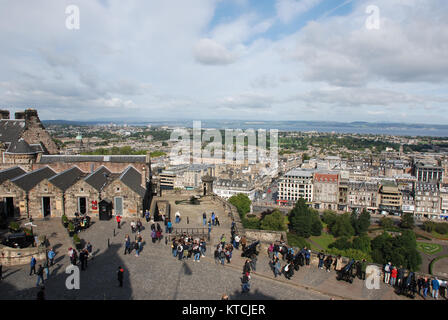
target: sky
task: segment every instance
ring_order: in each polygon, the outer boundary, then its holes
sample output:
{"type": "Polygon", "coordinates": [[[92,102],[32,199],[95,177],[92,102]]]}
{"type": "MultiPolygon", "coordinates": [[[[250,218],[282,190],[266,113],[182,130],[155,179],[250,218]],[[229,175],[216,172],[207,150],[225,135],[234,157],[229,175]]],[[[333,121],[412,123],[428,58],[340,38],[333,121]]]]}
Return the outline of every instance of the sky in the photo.
{"type": "Polygon", "coordinates": [[[29,108],[37,109],[41,119],[90,120],[110,119],[143,121],[220,119],[239,120],[298,120],[393,122],[439,124],[448,124],[448,1],[444,0],[142,0],[38,0],[0,0],[0,108],[14,112],[29,108]],[[79,29],[71,28],[77,20],[72,11],[66,11],[69,4],[79,8],[79,29]]]}

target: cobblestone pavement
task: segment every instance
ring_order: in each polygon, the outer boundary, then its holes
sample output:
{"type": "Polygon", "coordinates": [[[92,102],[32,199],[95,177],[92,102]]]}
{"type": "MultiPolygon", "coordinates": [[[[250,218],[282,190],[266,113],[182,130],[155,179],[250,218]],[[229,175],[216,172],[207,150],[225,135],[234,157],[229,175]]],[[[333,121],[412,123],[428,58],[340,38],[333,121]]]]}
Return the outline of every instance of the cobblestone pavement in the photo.
{"type": "MultiPolygon", "coordinates": [[[[87,271],[81,271],[81,290],[66,290],[65,283],[67,276],[64,269],[70,264],[66,252],[71,243],[58,219],[45,222],[50,230],[58,230],[58,237],[54,238],[52,244],[57,246],[56,264],[51,270],[51,277],[46,283],[46,299],[213,299],[219,299],[224,292],[232,299],[279,299],[283,300],[294,299],[300,300],[319,299],[323,300],[334,299],[383,299],[392,300],[404,298],[395,294],[389,286],[382,283],[380,290],[368,290],[363,282],[357,279],[351,284],[336,281],[334,271],[328,273],[313,266],[301,268],[290,281],[283,277],[275,278],[268,264],[268,257],[260,252],[256,270],[251,279],[252,290],[249,294],[241,294],[240,280],[242,269],[245,259],[240,256],[240,250],[235,250],[231,264],[223,266],[216,264],[211,256],[214,248],[209,242],[206,255],[199,263],[191,260],[180,262],[171,255],[170,244],[163,241],[155,244],[151,242],[149,225],[144,221],[145,228],[142,233],[144,241],[144,247],[140,256],[136,257],[134,252],[130,255],[124,255],[124,238],[126,234],[133,235],[130,230],[129,220],[122,223],[122,229],[117,230],[114,221],[97,221],[86,231],[80,233],[80,237],[93,245],[94,259],[89,261],[87,271]],[[116,273],[118,266],[123,266],[125,270],[124,281],[124,288],[119,288],[116,273]]],[[[29,266],[20,267],[4,267],[4,279],[0,284],[0,299],[34,299],[37,293],[36,276],[29,276],[29,266]]],[[[226,221],[219,227],[214,228],[212,239],[213,245],[223,232],[230,239],[230,224],[226,221]]]]}

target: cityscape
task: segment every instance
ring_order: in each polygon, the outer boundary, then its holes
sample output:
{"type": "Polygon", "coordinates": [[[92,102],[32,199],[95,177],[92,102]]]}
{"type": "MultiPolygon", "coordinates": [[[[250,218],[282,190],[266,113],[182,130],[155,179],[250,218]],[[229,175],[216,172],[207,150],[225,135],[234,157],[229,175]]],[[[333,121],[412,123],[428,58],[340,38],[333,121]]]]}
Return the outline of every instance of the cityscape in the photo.
{"type": "Polygon", "coordinates": [[[419,1],[309,0],[234,0],[154,1],[82,0],[54,2],[44,0],[27,4],[6,1],[0,5],[0,71],[0,301],[49,300],[164,300],[174,304],[168,313],[177,318],[246,316],[272,318],[288,301],[343,301],[418,301],[429,304],[448,300],[448,96],[447,4],[442,0],[419,1]]]}

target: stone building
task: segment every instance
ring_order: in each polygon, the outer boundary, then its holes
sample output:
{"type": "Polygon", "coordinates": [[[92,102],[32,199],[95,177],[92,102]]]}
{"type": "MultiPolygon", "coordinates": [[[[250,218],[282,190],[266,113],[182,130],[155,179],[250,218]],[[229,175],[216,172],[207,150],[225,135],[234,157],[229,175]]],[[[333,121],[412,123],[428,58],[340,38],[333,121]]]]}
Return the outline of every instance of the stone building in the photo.
{"type": "MultiPolygon", "coordinates": [[[[10,180],[26,173],[26,171],[21,168],[17,166],[15,167],[8,168],[0,171],[0,214],[4,217],[16,217],[20,215],[21,200],[24,196],[24,191],[18,188],[10,180]]],[[[24,204],[22,202],[23,210],[25,210],[24,204]]]]}
{"type": "Polygon", "coordinates": [[[338,184],[339,177],[337,173],[331,172],[317,172],[314,174],[313,189],[313,204],[315,209],[319,209],[323,210],[327,209],[332,210],[337,210],[338,196],[339,189],[338,184]]]}
{"type": "MultiPolygon", "coordinates": [[[[11,187],[11,191],[16,194],[17,199],[20,201],[20,217],[31,217],[29,216],[40,217],[49,216],[51,212],[51,197],[40,197],[41,203],[36,202],[37,192],[30,192],[44,180],[47,180],[57,174],[53,170],[48,167],[44,167],[21,175],[3,183],[1,188],[6,188],[11,187]]],[[[45,185],[43,184],[39,186],[45,190],[45,185]]]]}
{"type": "Polygon", "coordinates": [[[313,175],[316,170],[312,169],[293,169],[286,173],[285,176],[280,179],[278,183],[278,193],[279,201],[292,204],[296,203],[300,198],[304,198],[310,204],[313,200],[313,175]]]}
{"type": "Polygon", "coordinates": [[[384,179],[381,183],[379,194],[380,201],[379,210],[385,211],[391,213],[397,213],[402,214],[402,195],[395,181],[385,181],[384,179]]]}
{"type": "Polygon", "coordinates": [[[440,202],[441,202],[439,189],[437,183],[433,182],[417,182],[415,186],[415,214],[414,214],[417,219],[425,218],[434,219],[439,218],[440,212],[440,202]]]}
{"type": "Polygon", "coordinates": [[[349,181],[347,184],[348,188],[347,201],[349,210],[355,209],[359,210],[366,209],[371,211],[375,211],[378,209],[379,201],[378,196],[379,186],[377,182],[363,181],[349,181]]]}
{"type": "Polygon", "coordinates": [[[42,124],[35,109],[27,109],[23,112],[15,112],[15,119],[10,119],[10,112],[6,110],[0,110],[0,167],[5,168],[19,164],[23,165],[26,169],[31,170],[31,164],[36,161],[38,155],[45,154],[56,154],[60,151],[57,146],[42,124]]]}
{"type": "Polygon", "coordinates": [[[107,200],[113,203],[113,215],[119,215],[129,217],[138,217],[142,216],[143,212],[144,201],[146,193],[146,189],[141,186],[141,175],[133,166],[129,166],[118,178],[108,181],[101,192],[102,198],[107,200]]]}

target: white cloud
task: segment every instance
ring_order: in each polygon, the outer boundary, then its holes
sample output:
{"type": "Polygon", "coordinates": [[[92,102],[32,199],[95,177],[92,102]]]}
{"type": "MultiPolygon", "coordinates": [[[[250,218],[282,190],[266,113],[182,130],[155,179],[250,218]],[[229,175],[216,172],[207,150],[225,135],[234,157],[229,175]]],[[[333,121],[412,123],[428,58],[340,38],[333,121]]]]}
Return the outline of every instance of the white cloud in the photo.
{"type": "Polygon", "coordinates": [[[229,64],[235,61],[235,56],[230,52],[222,45],[218,43],[211,39],[200,39],[194,49],[195,59],[199,62],[208,65],[224,65],[229,64]]]}
{"type": "Polygon", "coordinates": [[[288,23],[294,18],[308,11],[320,3],[323,0],[276,0],[276,5],[277,15],[280,20],[284,23],[288,23]]]}

